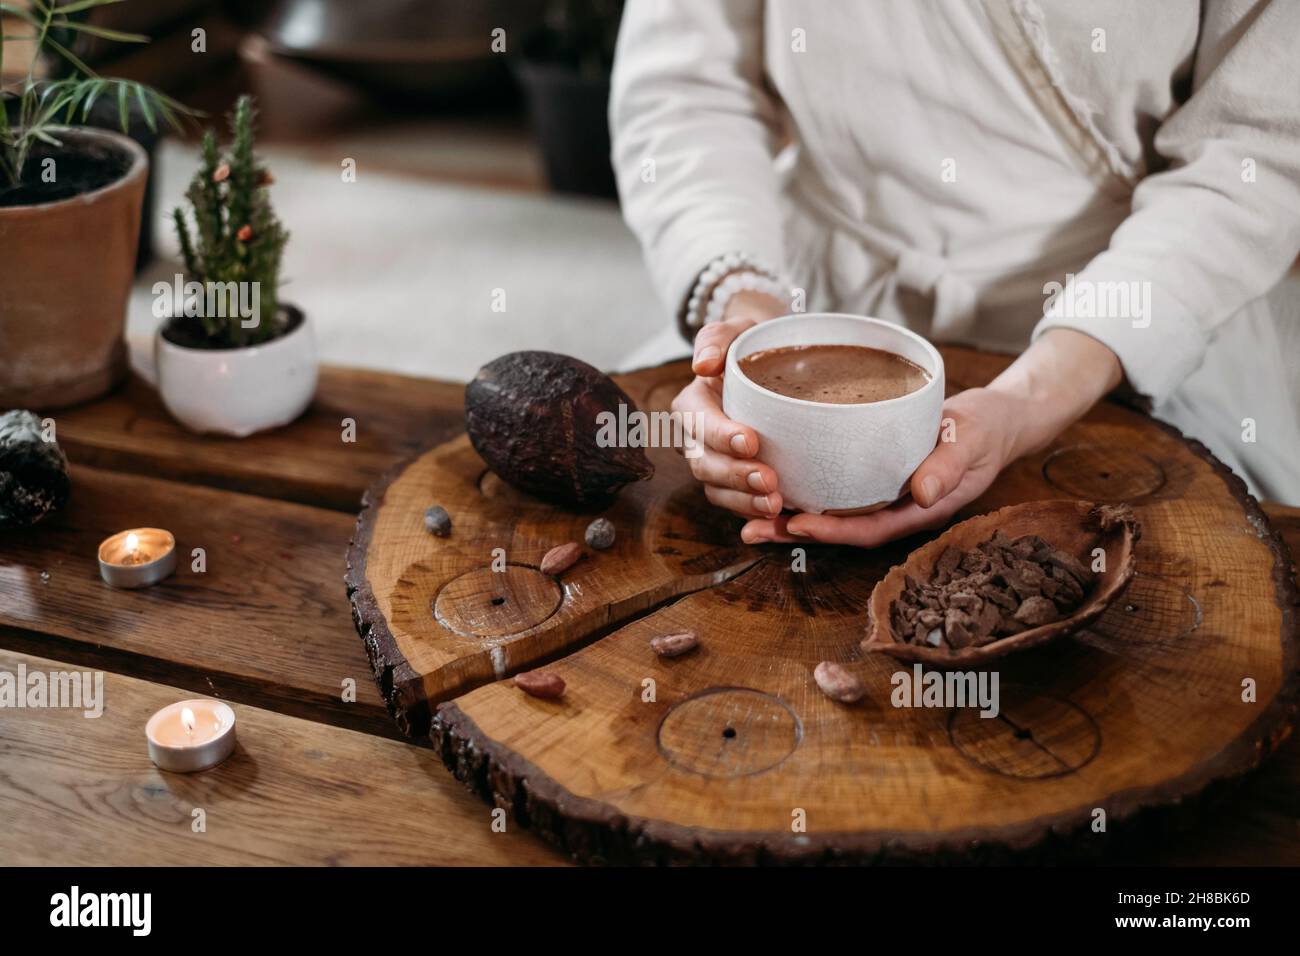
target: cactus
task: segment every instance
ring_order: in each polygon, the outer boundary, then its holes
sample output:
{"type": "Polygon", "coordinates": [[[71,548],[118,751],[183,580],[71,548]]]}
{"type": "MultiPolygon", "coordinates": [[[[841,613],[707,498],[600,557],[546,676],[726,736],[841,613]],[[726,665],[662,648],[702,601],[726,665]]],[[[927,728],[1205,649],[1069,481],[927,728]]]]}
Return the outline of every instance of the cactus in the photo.
{"type": "Polygon", "coordinates": [[[258,290],[259,322],[245,329],[242,316],[233,310],[225,310],[227,314],[208,314],[214,310],[202,309],[198,317],[211,347],[240,347],[271,339],[285,331],[285,320],[278,309],[278,288],[281,260],[288,234],[274,214],[267,188],[273,181],[268,170],[260,165],[253,151],[255,110],[250,96],[240,97],[231,116],[232,141],[223,156],[219,152],[215,134],[210,128],[202,139],[201,166],[186,191],[194,224],[193,233],[183,209],[177,207],[172,213],[189,282],[199,282],[207,292],[206,301],[213,301],[212,284],[249,283],[245,288],[258,290]]]}

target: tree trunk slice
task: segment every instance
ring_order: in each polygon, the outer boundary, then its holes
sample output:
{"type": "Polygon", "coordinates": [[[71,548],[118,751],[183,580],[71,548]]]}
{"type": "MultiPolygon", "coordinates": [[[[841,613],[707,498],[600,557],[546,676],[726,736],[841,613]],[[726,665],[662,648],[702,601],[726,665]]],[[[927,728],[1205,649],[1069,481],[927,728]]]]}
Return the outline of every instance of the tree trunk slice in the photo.
{"type": "MultiPolygon", "coordinates": [[[[454,442],[416,460],[362,515],[350,575],[357,615],[378,670],[403,671],[382,690],[399,709],[442,698],[430,731],[446,765],[470,787],[580,860],[754,862],[869,861],[920,857],[983,858],[1050,845],[1096,846],[1095,810],[1105,810],[1108,831],[1146,808],[1178,803],[1255,765],[1288,734],[1296,699],[1297,597],[1289,556],[1242,483],[1202,447],[1136,412],[1104,403],[1042,453],[1017,463],[954,521],[1020,502],[1070,497],[1130,504],[1142,525],[1136,576],[1122,598],[1086,631],[999,662],[1000,716],[982,720],[975,709],[893,707],[891,676],[910,667],[860,650],[873,584],[932,534],[869,551],[807,545],[805,571],[793,570],[790,545],[740,551],[724,564],[726,520],[719,522],[684,469],[662,468],[654,482],[627,490],[611,513],[622,537],[613,552],[586,557],[565,578],[568,604],[591,596],[607,602],[604,610],[584,602],[558,624],[505,638],[452,637],[430,612],[434,594],[467,566],[483,567],[500,534],[515,564],[535,563],[547,546],[574,538],[588,519],[508,496],[471,507],[478,489],[472,452],[454,442]],[[526,665],[546,663],[568,686],[559,701],[536,700],[502,679],[464,693],[466,686],[526,665]],[[705,540],[715,569],[710,587],[652,552],[669,536],[705,540]],[[864,701],[838,704],[818,691],[811,672],[822,659],[839,662],[867,684],[864,701]],[[660,659],[647,646],[651,637],[688,629],[700,634],[700,648],[677,659],[660,659]],[[419,518],[431,503],[443,503],[459,524],[446,541],[425,536],[419,518]],[[685,595],[599,638],[602,625],[651,607],[673,592],[685,595]],[[493,671],[486,648],[504,646],[507,666],[493,671]],[[632,514],[646,521],[641,535],[628,534],[632,514]],[[1254,681],[1255,702],[1243,702],[1243,680],[1254,681]]],[[[674,386],[641,382],[630,392],[644,407],[663,407],[674,386]]],[[[459,619],[492,624],[472,609],[459,619]]]]}
{"type": "MultiPolygon", "coordinates": [[[[399,466],[367,493],[348,558],[347,585],[356,621],[384,697],[404,733],[426,735],[433,705],[587,643],[603,631],[676,596],[724,581],[760,560],[761,552],[739,542],[740,521],[711,507],[700,497],[685,460],[672,449],[648,449],[657,474],[624,489],[608,509],[583,513],[563,511],[511,488],[487,469],[464,435],[399,466]],[[572,541],[583,543],[585,557],[558,577],[541,574],[539,564],[548,549],[572,541]],[[599,515],[611,519],[618,535],[612,548],[600,552],[584,546],[585,527],[599,515]],[[441,539],[424,530],[423,513],[432,505],[442,505],[452,517],[452,534],[441,539]]],[[[644,404],[651,382],[642,375],[627,377],[633,399],[644,404]]]]}

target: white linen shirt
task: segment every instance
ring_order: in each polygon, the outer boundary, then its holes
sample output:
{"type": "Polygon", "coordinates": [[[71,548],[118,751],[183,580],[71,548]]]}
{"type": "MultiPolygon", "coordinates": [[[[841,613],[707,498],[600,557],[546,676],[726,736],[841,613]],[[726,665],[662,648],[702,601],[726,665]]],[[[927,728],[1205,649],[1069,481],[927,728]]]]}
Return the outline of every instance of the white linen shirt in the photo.
{"type": "Polygon", "coordinates": [[[1205,442],[1265,497],[1300,505],[1300,109],[1300,3],[1295,0],[857,0],[628,0],[618,46],[610,111],[614,160],[626,219],[638,237],[666,308],[676,317],[700,272],[719,254],[745,250],[776,268],[806,295],[807,309],[849,311],[895,319],[935,340],[1017,352],[1049,327],[1073,327],[1106,343],[1121,360],[1128,382],[1151,401],[1154,413],[1205,442]]]}

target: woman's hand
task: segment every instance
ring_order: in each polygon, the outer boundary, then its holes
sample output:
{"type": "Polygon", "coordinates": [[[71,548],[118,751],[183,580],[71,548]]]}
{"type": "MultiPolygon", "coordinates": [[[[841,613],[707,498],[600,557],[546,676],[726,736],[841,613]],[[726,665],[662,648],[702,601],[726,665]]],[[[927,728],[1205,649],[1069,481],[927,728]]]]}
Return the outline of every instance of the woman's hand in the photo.
{"type": "Polygon", "coordinates": [[[748,543],[806,540],[871,547],[948,522],[954,513],[983,493],[1007,464],[1044,447],[1123,380],[1122,369],[1114,353],[1093,338],[1073,330],[1054,329],[1044,334],[987,388],[968,389],[945,401],[939,444],[915,471],[910,482],[911,496],[872,514],[850,517],[803,514],[759,518],[746,523],[741,538],[748,543]]]}
{"type": "Polygon", "coordinates": [[[722,410],[722,379],[727,351],[735,338],[758,322],[784,315],[788,310],[780,300],[763,293],[742,290],[729,300],[722,321],[707,325],[696,335],[692,368],[697,377],[673,399],[672,411],[687,414],[696,445],[686,455],[693,473],[704,485],[709,502],[746,517],[777,516],[783,508],[776,475],[771,468],[755,460],[760,442],[753,429],[727,419],[722,410]]]}
{"type": "Polygon", "coordinates": [[[910,481],[910,495],[888,507],[866,515],[846,517],[800,513],[793,516],[751,520],[742,528],[742,540],[748,543],[774,541],[793,542],[810,539],[820,542],[872,547],[946,522],[955,512],[984,492],[1004,467],[1014,459],[1018,436],[1018,425],[1030,411],[1021,400],[987,387],[964,391],[944,402],[942,439],[931,454],[920,464],[910,481]]]}

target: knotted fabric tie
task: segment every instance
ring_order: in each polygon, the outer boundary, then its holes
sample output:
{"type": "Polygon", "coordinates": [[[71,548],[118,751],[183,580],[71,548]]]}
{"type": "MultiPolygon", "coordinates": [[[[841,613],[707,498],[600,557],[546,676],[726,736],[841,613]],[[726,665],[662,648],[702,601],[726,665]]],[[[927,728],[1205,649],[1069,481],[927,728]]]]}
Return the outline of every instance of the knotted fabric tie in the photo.
{"type": "Polygon", "coordinates": [[[819,185],[796,178],[792,184],[795,194],[818,214],[828,229],[834,230],[829,246],[834,291],[844,306],[874,311],[882,317],[903,321],[906,317],[898,304],[898,293],[905,290],[930,300],[933,305],[929,330],[920,330],[937,340],[965,338],[972,330],[977,313],[978,295],[974,286],[955,272],[945,257],[908,247],[897,238],[848,213],[819,185]],[[883,275],[871,265],[873,256],[887,270],[883,275]]]}
{"type": "Polygon", "coordinates": [[[900,288],[933,299],[933,313],[930,337],[941,340],[964,337],[971,331],[977,314],[977,293],[972,284],[950,270],[947,259],[903,246],[897,256],[893,277],[895,292],[900,288]]]}

